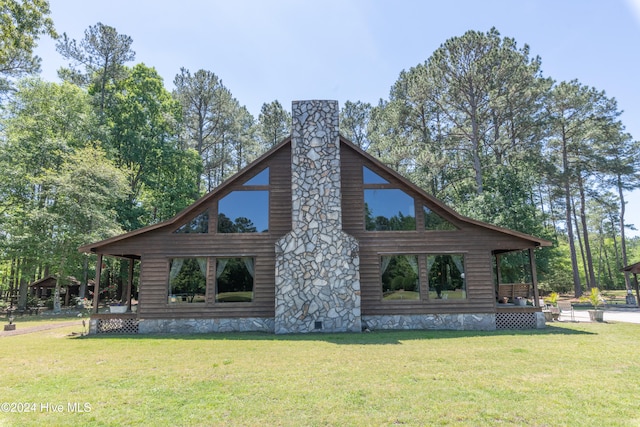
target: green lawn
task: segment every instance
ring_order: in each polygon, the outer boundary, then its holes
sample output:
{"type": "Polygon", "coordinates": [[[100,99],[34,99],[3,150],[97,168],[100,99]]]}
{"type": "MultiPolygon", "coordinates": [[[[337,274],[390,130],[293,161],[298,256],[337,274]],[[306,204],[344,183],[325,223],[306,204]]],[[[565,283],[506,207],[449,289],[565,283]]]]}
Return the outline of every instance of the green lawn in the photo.
{"type": "Polygon", "coordinates": [[[318,334],[287,336],[253,334],[111,337],[70,337],[71,332],[80,332],[82,327],[68,327],[39,333],[0,338],[0,402],[33,403],[35,412],[6,412],[7,406],[0,407],[0,426],[83,425],[171,426],[175,425],[284,426],[456,425],[639,426],[638,399],[640,395],[640,361],[637,353],[640,324],[582,324],[570,323],[553,325],[542,331],[456,332],[376,332],[364,334],[318,334]]]}

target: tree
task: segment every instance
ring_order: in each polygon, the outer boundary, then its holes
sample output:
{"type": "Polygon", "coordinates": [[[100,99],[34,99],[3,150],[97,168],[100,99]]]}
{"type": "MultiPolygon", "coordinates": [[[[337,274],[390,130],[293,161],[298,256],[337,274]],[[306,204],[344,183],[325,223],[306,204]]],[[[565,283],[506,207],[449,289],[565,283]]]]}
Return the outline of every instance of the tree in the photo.
{"type": "MultiPolygon", "coordinates": [[[[123,197],[123,179],[121,174],[107,158],[97,142],[87,139],[87,130],[96,124],[88,95],[78,87],[67,83],[59,84],[47,83],[37,79],[28,79],[19,83],[16,95],[8,105],[9,116],[4,121],[5,137],[0,147],[0,195],[4,202],[1,207],[0,218],[5,251],[1,256],[18,261],[18,274],[25,279],[35,279],[37,275],[51,270],[60,278],[70,274],[80,274],[84,265],[76,248],[81,244],[108,237],[122,230],[116,225],[114,208],[118,199],[123,197]]],[[[26,286],[20,290],[26,295],[26,286]]],[[[22,305],[27,298],[20,298],[22,305]]]]}
{"type": "Polygon", "coordinates": [[[91,26],[85,31],[83,39],[78,42],[74,39],[70,39],[65,32],[56,46],[58,52],[66,59],[72,61],[67,69],[62,68],[59,72],[61,78],[71,81],[82,86],[93,85],[94,90],[98,97],[97,101],[101,115],[104,111],[108,96],[107,90],[108,84],[112,85],[126,76],[124,65],[135,59],[135,52],[131,49],[132,37],[118,33],[115,28],[98,22],[95,26],[91,26]]]}
{"type": "Polygon", "coordinates": [[[59,311],[60,307],[59,295],[61,283],[71,274],[77,274],[83,266],[83,256],[76,248],[90,241],[100,240],[121,233],[122,230],[116,221],[115,205],[119,200],[124,199],[128,190],[125,175],[111,163],[100,148],[87,147],[79,149],[68,156],[59,171],[51,171],[43,179],[50,192],[49,198],[51,202],[43,213],[45,221],[49,224],[51,231],[48,241],[50,245],[49,260],[53,265],[57,280],[54,299],[54,311],[59,311]]]}
{"type": "MultiPolygon", "coordinates": [[[[640,141],[634,141],[630,135],[623,132],[623,129],[619,128],[613,131],[604,141],[604,156],[606,160],[605,175],[607,179],[607,183],[617,191],[619,202],[619,228],[621,236],[621,260],[622,266],[628,265],[627,247],[625,231],[627,227],[626,220],[626,212],[625,191],[632,191],[640,187],[640,147],[640,141]]],[[[631,284],[628,272],[625,272],[625,285],[627,290],[631,290],[631,284]]]]}
{"type": "Polygon", "coordinates": [[[263,103],[260,114],[258,118],[258,134],[262,144],[265,149],[269,149],[279,143],[286,137],[290,135],[291,129],[291,114],[285,111],[279,101],[275,100],[270,103],[263,103]]]}
{"type": "MultiPolygon", "coordinates": [[[[212,72],[200,69],[193,76],[188,69],[181,68],[180,73],[175,76],[174,81],[175,89],[173,93],[182,106],[184,135],[186,146],[194,148],[200,157],[211,148],[217,126],[220,120],[220,116],[213,113],[220,108],[218,104],[220,100],[219,91],[223,88],[222,81],[212,72]]],[[[198,182],[198,188],[201,179],[199,175],[198,182]]]]}
{"type": "Polygon", "coordinates": [[[552,89],[546,105],[550,122],[550,136],[547,142],[547,156],[550,160],[550,176],[564,198],[565,222],[572,263],[574,290],[577,298],[582,295],[575,240],[579,235],[574,234],[572,214],[574,210],[574,189],[579,199],[580,222],[584,244],[585,264],[587,271],[587,279],[590,286],[596,286],[588,228],[586,222],[586,195],[585,190],[590,180],[603,163],[601,153],[598,147],[602,145],[603,139],[611,129],[618,126],[617,118],[619,114],[615,101],[606,97],[604,93],[582,85],[575,80],[570,82],[562,82],[552,89]]]}
{"type": "Polygon", "coordinates": [[[207,192],[214,188],[233,172],[245,166],[250,158],[256,158],[258,150],[253,137],[254,120],[246,108],[241,106],[213,72],[200,70],[193,74],[183,67],[174,80],[175,89],[173,95],[181,103],[183,116],[183,146],[195,149],[201,158],[202,172],[198,180],[198,189],[203,181],[207,192]]]}
{"type": "MultiPolygon", "coordinates": [[[[160,189],[166,189],[164,178],[168,173],[181,175],[174,176],[170,182],[191,182],[184,191],[188,201],[194,200],[198,194],[195,186],[197,169],[176,168],[177,162],[174,156],[183,156],[178,145],[178,124],[181,119],[180,105],[164,87],[162,79],[153,68],[138,64],[130,70],[127,78],[117,83],[113,89],[113,101],[105,111],[108,127],[108,152],[120,168],[126,171],[129,185],[129,198],[126,203],[120,206],[119,212],[121,223],[126,230],[132,230],[148,223],[165,219],[179,211],[181,206],[177,204],[160,216],[154,213],[153,204],[142,203],[161,194],[160,189]],[[147,190],[154,194],[144,195],[147,190]]],[[[194,165],[189,159],[187,164],[194,165]]]]}
{"type": "Polygon", "coordinates": [[[0,0],[0,94],[11,87],[11,80],[30,74],[39,72],[41,59],[33,54],[38,42],[41,35],[48,35],[54,38],[58,37],[52,20],[49,16],[50,10],[48,1],[44,0],[0,0]]]}
{"type": "Polygon", "coordinates": [[[362,149],[366,150],[370,144],[367,133],[369,123],[371,115],[372,108],[371,104],[358,101],[356,102],[346,101],[340,112],[340,132],[362,149]]]}
{"type": "Polygon", "coordinates": [[[501,38],[497,30],[493,29],[486,33],[470,31],[459,37],[451,38],[441,45],[427,61],[401,73],[391,90],[390,100],[385,106],[385,115],[373,110],[372,121],[384,116],[389,123],[381,128],[385,135],[371,135],[372,141],[387,140],[386,146],[400,158],[400,163],[413,180],[438,197],[457,205],[460,210],[472,199],[471,192],[479,196],[487,190],[491,194],[500,189],[487,187],[487,179],[494,185],[503,186],[497,179],[510,174],[496,170],[503,168],[518,168],[521,175],[533,169],[532,161],[538,157],[544,126],[541,118],[544,95],[551,82],[541,77],[539,58],[530,58],[528,45],[520,49],[512,38],[501,38]],[[403,140],[404,148],[398,147],[403,140]]]}

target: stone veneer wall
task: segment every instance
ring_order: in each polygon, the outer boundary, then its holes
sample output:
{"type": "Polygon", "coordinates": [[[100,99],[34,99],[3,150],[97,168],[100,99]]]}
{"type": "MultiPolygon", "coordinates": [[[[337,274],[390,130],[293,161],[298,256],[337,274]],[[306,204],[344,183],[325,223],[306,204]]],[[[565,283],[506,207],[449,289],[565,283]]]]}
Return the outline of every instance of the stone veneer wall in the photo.
{"type": "Polygon", "coordinates": [[[496,319],[495,314],[481,313],[474,314],[466,313],[452,314],[389,315],[363,316],[362,319],[363,327],[372,330],[480,330],[491,331],[496,329],[496,319]]]}
{"type": "Polygon", "coordinates": [[[213,318],[211,319],[146,319],[140,320],[138,326],[139,334],[162,333],[204,333],[227,332],[263,332],[274,333],[274,323],[272,318],[213,318]]]}
{"type": "Polygon", "coordinates": [[[292,231],[276,242],[275,301],[275,333],[361,331],[359,264],[358,241],[342,231],[341,202],[340,149],[338,127],[338,101],[294,101],[292,107],[292,231]]]}

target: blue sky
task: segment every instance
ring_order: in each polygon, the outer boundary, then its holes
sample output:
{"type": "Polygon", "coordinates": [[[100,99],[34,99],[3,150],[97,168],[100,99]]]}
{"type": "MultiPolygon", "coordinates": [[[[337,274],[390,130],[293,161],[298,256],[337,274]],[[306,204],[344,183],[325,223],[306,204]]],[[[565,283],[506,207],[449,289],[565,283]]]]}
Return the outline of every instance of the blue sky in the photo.
{"type": "MultiPolygon", "coordinates": [[[[502,35],[514,38],[520,47],[528,43],[532,55],[541,56],[544,75],[558,81],[576,79],[617,99],[623,122],[635,139],[640,137],[640,0],[342,0],[307,1],[303,0],[172,0],[50,0],[53,18],[57,31],[79,40],[88,26],[102,22],[133,38],[137,61],[156,68],[170,90],[174,77],[181,67],[191,70],[205,69],[216,73],[238,101],[257,117],[263,103],[278,100],[289,111],[293,99],[336,99],[342,106],[346,100],[375,103],[386,97],[401,71],[423,62],[448,38],[461,35],[468,30],[486,31],[495,26],[502,35]]],[[[65,63],[55,50],[53,40],[42,39],[37,52],[43,59],[43,79],[57,81],[56,69],[65,63]]],[[[629,198],[627,220],[640,228],[640,190],[629,198]]]]}

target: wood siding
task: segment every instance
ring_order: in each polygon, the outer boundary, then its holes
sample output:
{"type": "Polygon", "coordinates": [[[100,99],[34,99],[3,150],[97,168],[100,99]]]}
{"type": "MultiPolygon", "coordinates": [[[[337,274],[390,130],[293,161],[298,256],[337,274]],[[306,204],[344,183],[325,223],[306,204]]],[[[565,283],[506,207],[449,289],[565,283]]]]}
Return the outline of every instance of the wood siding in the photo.
{"type": "Polygon", "coordinates": [[[495,313],[495,292],[492,249],[505,249],[524,248],[532,244],[519,238],[464,222],[452,217],[442,208],[427,199],[375,163],[364,157],[344,142],[341,153],[342,170],[343,220],[343,230],[358,239],[360,246],[361,315],[421,314],[444,313],[495,313]],[[420,300],[394,301],[383,301],[380,265],[381,255],[402,254],[438,254],[455,253],[464,255],[467,298],[463,300],[427,300],[428,290],[426,264],[420,262],[420,300]],[[401,189],[415,199],[417,231],[365,231],[363,166],[367,167],[397,188],[401,189]],[[457,227],[456,231],[424,231],[423,204],[457,227]]]}
{"type": "MultiPolygon", "coordinates": [[[[144,231],[119,240],[110,240],[98,247],[96,252],[111,255],[141,257],[141,265],[138,314],[140,318],[156,319],[177,318],[272,317],[275,311],[275,242],[291,230],[291,143],[286,142],[249,169],[198,202],[192,211],[186,210],[180,217],[180,223],[174,222],[144,231]],[[216,234],[216,214],[218,200],[230,192],[241,188],[243,183],[266,167],[270,167],[269,204],[269,233],[216,234]],[[167,304],[169,261],[175,257],[210,257],[206,303],[182,304],[167,304]],[[252,303],[215,303],[215,264],[211,261],[216,257],[255,257],[254,295],[252,303]],[[205,210],[209,209],[210,215],[209,234],[181,234],[172,232],[205,210]]],[[[456,313],[496,313],[492,250],[521,249],[534,246],[534,241],[467,221],[440,204],[347,142],[341,142],[342,223],[344,231],[358,239],[360,246],[361,315],[456,313]],[[401,254],[437,254],[454,253],[464,255],[467,299],[463,300],[428,300],[426,262],[420,261],[421,299],[408,301],[382,301],[380,255],[401,254]],[[397,188],[401,189],[415,199],[417,231],[374,232],[365,230],[363,166],[367,166],[397,188]],[[424,231],[423,204],[458,228],[454,231],[424,231]]]]}
{"type": "MultiPolygon", "coordinates": [[[[188,234],[172,233],[183,223],[149,232],[102,247],[99,252],[115,255],[141,254],[141,264],[138,313],[140,318],[152,319],[161,318],[213,318],[236,317],[274,317],[275,279],[275,242],[291,230],[291,196],[290,149],[287,144],[263,162],[255,171],[259,172],[266,167],[270,167],[269,204],[269,229],[268,233],[216,234],[216,212],[218,200],[230,192],[241,188],[245,179],[238,179],[182,221],[187,222],[207,208],[210,212],[209,234],[188,234]],[[168,304],[168,284],[169,260],[175,257],[209,257],[206,303],[178,304],[168,304]],[[217,257],[255,257],[255,269],[253,301],[249,303],[215,303],[215,266],[213,259],[217,257]]],[[[254,175],[247,173],[247,179],[254,175]]]]}

